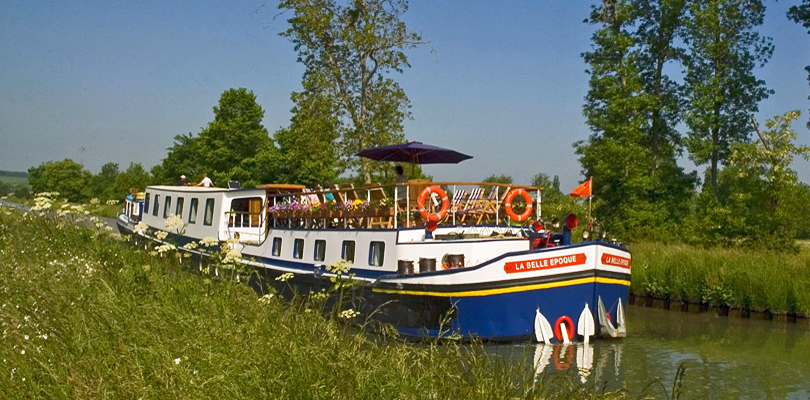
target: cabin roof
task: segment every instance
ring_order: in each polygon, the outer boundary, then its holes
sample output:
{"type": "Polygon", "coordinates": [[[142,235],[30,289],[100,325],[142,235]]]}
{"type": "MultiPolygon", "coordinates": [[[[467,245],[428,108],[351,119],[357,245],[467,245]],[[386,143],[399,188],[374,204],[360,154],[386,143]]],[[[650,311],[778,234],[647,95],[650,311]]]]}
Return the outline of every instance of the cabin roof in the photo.
{"type": "Polygon", "coordinates": [[[148,189],[177,192],[194,193],[216,193],[227,192],[250,191],[256,191],[261,189],[254,188],[250,188],[232,189],[217,187],[207,187],[185,186],[177,186],[157,185],[155,186],[148,186],[147,190],[148,189]]]}

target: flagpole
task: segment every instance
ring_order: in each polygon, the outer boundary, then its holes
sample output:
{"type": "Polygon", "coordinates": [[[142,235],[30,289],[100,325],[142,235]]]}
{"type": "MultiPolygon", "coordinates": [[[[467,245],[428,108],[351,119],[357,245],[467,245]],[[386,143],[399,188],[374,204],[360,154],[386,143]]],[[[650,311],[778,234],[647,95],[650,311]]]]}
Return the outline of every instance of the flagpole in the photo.
{"type": "Polygon", "coordinates": [[[592,207],[593,187],[593,181],[592,183],[593,178],[592,175],[590,178],[590,185],[589,208],[589,222],[591,223],[593,222],[592,217],[592,212],[591,214],[592,207]]]}

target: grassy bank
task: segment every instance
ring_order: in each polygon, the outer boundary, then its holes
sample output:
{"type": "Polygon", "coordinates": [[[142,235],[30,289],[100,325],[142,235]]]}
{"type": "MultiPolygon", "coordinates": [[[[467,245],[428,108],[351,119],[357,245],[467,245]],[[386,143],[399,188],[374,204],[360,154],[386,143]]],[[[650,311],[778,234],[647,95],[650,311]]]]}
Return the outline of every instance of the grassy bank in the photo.
{"type": "Polygon", "coordinates": [[[627,393],[595,394],[595,390],[575,383],[576,374],[535,379],[530,365],[505,362],[486,353],[477,345],[416,346],[357,333],[344,324],[320,315],[311,299],[288,303],[273,298],[261,300],[245,285],[211,278],[181,270],[172,259],[151,256],[108,234],[64,223],[58,227],[54,217],[26,216],[0,209],[0,329],[2,333],[0,380],[4,398],[340,398],[494,398],[539,397],[568,398],[627,397],[627,393]]]}
{"type": "Polygon", "coordinates": [[[775,313],[799,312],[810,313],[810,248],[803,245],[798,253],[743,249],[715,248],[708,249],[686,245],[647,243],[631,245],[633,256],[632,292],[638,295],[651,295],[664,298],[684,299],[716,306],[724,306],[743,309],[768,310],[775,313]]]}

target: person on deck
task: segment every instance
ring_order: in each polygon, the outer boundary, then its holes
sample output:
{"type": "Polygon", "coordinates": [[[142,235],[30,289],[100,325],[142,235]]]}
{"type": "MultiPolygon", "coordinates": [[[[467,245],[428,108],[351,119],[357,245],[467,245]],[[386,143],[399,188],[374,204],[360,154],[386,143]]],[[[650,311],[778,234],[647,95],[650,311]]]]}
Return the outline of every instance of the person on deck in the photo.
{"type": "MultiPolygon", "coordinates": [[[[326,192],[325,194],[324,192],[324,198],[327,204],[328,203],[335,203],[335,199],[334,194],[330,192],[326,192]]],[[[333,184],[331,181],[327,180],[325,181],[324,182],[324,190],[332,190],[333,188],[333,184]]]]}
{"type": "Polygon", "coordinates": [[[176,186],[186,186],[187,184],[185,175],[181,175],[179,180],[176,182],[176,186]]]}
{"type": "Polygon", "coordinates": [[[203,178],[200,183],[199,183],[195,186],[209,187],[213,186],[213,184],[210,178],[209,179],[206,173],[204,173],[203,176],[203,178]]]}
{"type": "Polygon", "coordinates": [[[407,183],[408,181],[408,177],[404,174],[404,170],[402,166],[398,164],[395,168],[396,174],[397,174],[396,183],[407,183]]]}

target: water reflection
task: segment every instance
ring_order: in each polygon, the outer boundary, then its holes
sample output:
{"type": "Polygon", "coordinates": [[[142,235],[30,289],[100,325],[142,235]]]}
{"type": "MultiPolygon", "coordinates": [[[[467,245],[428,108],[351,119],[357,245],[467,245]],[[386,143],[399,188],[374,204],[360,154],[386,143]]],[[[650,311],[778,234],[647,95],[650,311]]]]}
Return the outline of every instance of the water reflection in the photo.
{"type": "Polygon", "coordinates": [[[804,324],[784,323],[717,317],[708,313],[696,314],[629,306],[628,311],[628,337],[620,340],[598,340],[586,345],[579,343],[565,345],[525,344],[488,346],[489,351],[517,360],[528,361],[538,375],[559,373],[576,374],[583,383],[608,390],[615,390],[625,387],[633,394],[666,397],[664,390],[670,390],[681,364],[687,368],[682,380],[686,397],[764,399],[810,399],[810,329],[804,324]]]}

